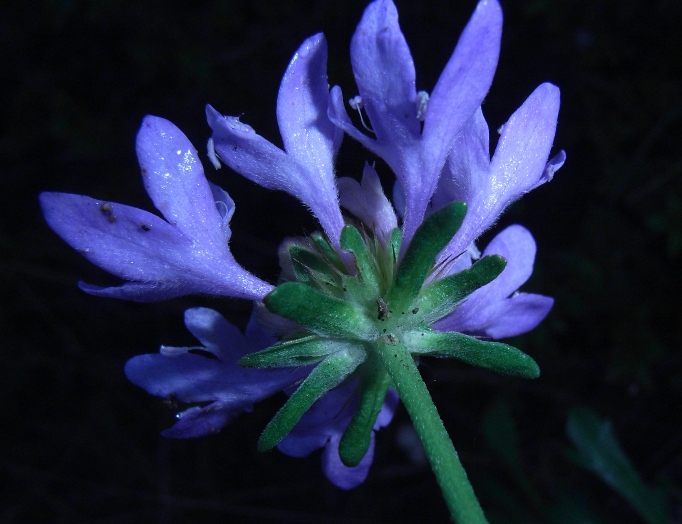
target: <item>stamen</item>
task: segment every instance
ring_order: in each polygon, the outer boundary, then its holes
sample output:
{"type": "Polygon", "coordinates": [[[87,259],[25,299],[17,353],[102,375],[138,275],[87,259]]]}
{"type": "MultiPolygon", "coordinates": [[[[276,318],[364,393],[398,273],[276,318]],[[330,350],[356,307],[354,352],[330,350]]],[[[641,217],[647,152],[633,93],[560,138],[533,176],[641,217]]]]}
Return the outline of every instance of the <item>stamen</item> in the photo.
{"type": "Polygon", "coordinates": [[[349,100],[349,104],[351,108],[357,111],[360,111],[363,106],[363,101],[361,96],[357,95],[349,100]]]}
{"type": "Polygon", "coordinates": [[[361,110],[364,105],[363,101],[361,96],[358,95],[348,100],[351,108],[357,111],[360,117],[361,122],[364,128],[371,133],[376,134],[365,122],[361,110]]]}

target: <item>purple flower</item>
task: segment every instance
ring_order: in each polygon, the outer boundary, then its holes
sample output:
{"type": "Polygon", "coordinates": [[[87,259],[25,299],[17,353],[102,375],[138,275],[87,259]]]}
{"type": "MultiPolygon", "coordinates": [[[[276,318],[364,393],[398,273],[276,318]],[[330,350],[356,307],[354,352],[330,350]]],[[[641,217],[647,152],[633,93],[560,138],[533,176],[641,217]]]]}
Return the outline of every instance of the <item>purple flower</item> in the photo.
{"type": "Polygon", "coordinates": [[[296,52],[285,73],[281,83],[277,103],[277,117],[285,150],[280,149],[260,136],[248,125],[240,122],[239,117],[224,117],[209,105],[206,109],[208,122],[213,131],[212,139],[215,151],[221,160],[240,174],[266,188],[283,190],[296,197],[308,207],[317,218],[330,239],[336,246],[344,223],[339,209],[336,187],[334,181],[334,160],[344,133],[327,119],[328,89],[326,70],[327,50],[326,40],[321,33],[307,39],[296,52]]]}
{"type": "Polygon", "coordinates": [[[237,361],[246,354],[263,349],[274,343],[276,339],[251,319],[244,335],[217,312],[206,308],[194,308],[185,311],[185,323],[188,329],[201,343],[201,347],[161,347],[159,354],[146,354],[134,357],[126,363],[125,372],[130,381],[144,389],[151,394],[187,404],[204,404],[203,407],[194,406],[177,413],[178,423],[163,432],[166,437],[181,438],[198,437],[217,432],[243,412],[252,410],[253,404],[290,386],[303,377],[310,370],[289,368],[277,369],[250,369],[239,366],[237,361]]]}
{"type": "Polygon", "coordinates": [[[277,446],[280,451],[292,457],[303,457],[322,447],[325,447],[322,457],[322,467],[325,474],[336,486],[345,489],[352,489],[366,480],[373,458],[375,441],[374,436],[375,431],[389,424],[392,418],[398,403],[398,396],[393,390],[389,390],[372,432],[370,447],[361,462],[356,467],[346,467],[339,458],[339,443],[343,433],[350,422],[357,407],[357,379],[334,389],[322,398],[305,414],[294,428],[277,446]]]}
{"type": "Polygon", "coordinates": [[[416,90],[414,65],[409,49],[398,24],[397,10],[391,0],[377,0],[368,6],[351,42],[351,60],[360,98],[353,99],[355,107],[365,107],[375,138],[370,138],[354,127],[344,108],[341,88],[332,89],[329,116],[334,123],[388,163],[405,192],[405,208],[403,228],[405,241],[410,239],[422,220],[449,152],[462,128],[483,100],[491,84],[498,60],[502,25],[502,13],[497,0],[483,0],[479,2],[457,45],[430,96],[416,90]]]}
{"type": "Polygon", "coordinates": [[[226,192],[207,182],[193,146],[172,123],[157,117],[146,116],[137,138],[137,151],[147,192],[166,220],[142,210],[78,195],[42,193],[41,202],[47,222],[64,239],[100,267],[130,282],[106,289],[80,283],[88,293],[143,302],[196,293],[252,299],[255,309],[245,335],[210,308],[188,309],[184,322],[203,346],[186,348],[162,347],[160,353],[136,356],[125,365],[128,378],[151,394],[192,405],[178,414],[178,422],[163,435],[179,438],[199,437],[219,430],[256,402],[282,390],[291,396],[264,432],[258,446],[302,457],[321,447],[324,474],[336,485],[348,490],[365,480],[373,457],[376,431],[390,422],[398,401],[391,380],[376,351],[378,346],[402,341],[412,354],[450,356],[503,372],[531,377],[540,372],[530,357],[504,344],[480,340],[515,336],[533,329],[551,310],[552,298],[517,292],[532,272],[536,248],[532,235],[520,225],[510,226],[495,237],[481,256],[474,242],[512,202],[550,179],[566,160],[563,151],[548,162],[559,111],[559,88],[542,83],[501,128],[501,136],[491,160],[488,127],[481,109],[498,61],[502,16],[497,0],[481,0],[430,96],[416,89],[414,66],[391,0],[376,0],[367,7],[351,43],[351,59],[359,94],[349,102],[354,109],[365,109],[374,137],[362,133],[350,122],[339,86],[329,90],[326,73],[327,45],[321,33],[305,40],[292,59],[281,83],[277,103],[277,118],[284,148],[273,145],[236,117],[224,116],[208,105],[205,112],[213,134],[209,142],[209,158],[219,168],[218,159],[238,173],[267,188],[283,190],[299,198],[319,220],[325,234],[286,240],[280,248],[283,282],[275,288],[239,266],[228,249],[234,203],[226,192]],[[396,176],[393,205],[385,195],[373,165],[365,164],[361,181],[335,177],[334,163],[344,132],[385,160],[396,176]],[[436,219],[454,230],[444,239],[432,240],[442,234],[433,228],[436,219]],[[458,230],[453,225],[465,206],[452,202],[465,202],[467,211],[458,230]],[[355,218],[343,217],[341,205],[355,218]]]}
{"type": "Polygon", "coordinates": [[[506,267],[495,280],[473,292],[454,312],[435,323],[434,328],[443,331],[454,331],[478,336],[483,335],[497,340],[526,333],[536,327],[548,314],[553,304],[552,298],[536,294],[521,293],[517,291],[528,279],[532,273],[536,250],[535,242],[528,230],[518,225],[512,225],[497,235],[486,248],[483,255],[501,255],[507,262],[506,267]]]}
{"type": "Polygon", "coordinates": [[[539,86],[501,128],[501,134],[494,154],[491,161],[489,150],[489,130],[480,107],[472,114],[454,143],[432,199],[433,208],[437,209],[452,201],[464,201],[467,205],[467,213],[463,225],[440,256],[440,260],[459,255],[465,249],[482,233],[492,225],[507,206],[527,192],[552,179],[554,172],[562,166],[566,158],[563,150],[551,160],[547,161],[554,137],[560,103],[559,90],[556,86],[546,83],[539,86]]]}
{"type": "Polygon", "coordinates": [[[168,120],[147,115],[137,136],[137,152],[145,187],[155,206],[166,217],[165,221],[152,213],[120,204],[78,195],[59,193],[42,193],[39,198],[46,221],[64,240],[98,266],[121,278],[131,281],[118,287],[103,288],[83,283],[78,285],[89,294],[140,301],[154,301],[195,293],[202,293],[259,300],[273,288],[244,269],[233,258],[227,245],[231,234],[229,222],[234,211],[234,203],[227,193],[207,181],[196,151],[185,135],[168,120]]]}

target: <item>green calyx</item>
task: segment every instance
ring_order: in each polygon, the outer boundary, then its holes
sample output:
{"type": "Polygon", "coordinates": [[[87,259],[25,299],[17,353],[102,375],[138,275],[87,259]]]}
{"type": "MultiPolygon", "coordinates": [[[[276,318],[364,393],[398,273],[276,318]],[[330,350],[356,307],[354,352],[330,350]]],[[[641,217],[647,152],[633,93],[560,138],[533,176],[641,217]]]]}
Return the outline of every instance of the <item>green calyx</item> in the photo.
{"type": "Polygon", "coordinates": [[[319,232],[304,240],[289,240],[279,249],[284,281],[265,297],[264,304],[269,311],[299,324],[300,330],[265,350],[247,355],[240,360],[241,365],[251,367],[316,366],[267,426],[259,442],[259,450],[270,450],[285,436],[317,399],[349,378],[359,378],[358,407],[339,444],[339,453],[344,464],[352,468],[359,464],[370,446],[372,432],[389,387],[395,387],[378,351],[379,347],[395,344],[404,345],[412,356],[432,356],[451,357],[501,373],[533,379],[539,375],[537,364],[527,355],[506,344],[485,341],[454,332],[440,333],[431,329],[430,324],[454,311],[468,295],[495,279],[504,269],[506,262],[500,255],[484,257],[468,269],[439,279],[434,277],[436,257],[450,241],[460,227],[466,212],[466,204],[455,201],[426,217],[399,260],[402,233],[396,228],[385,243],[366,231],[347,224],[343,229],[339,240],[340,252],[319,232]]]}

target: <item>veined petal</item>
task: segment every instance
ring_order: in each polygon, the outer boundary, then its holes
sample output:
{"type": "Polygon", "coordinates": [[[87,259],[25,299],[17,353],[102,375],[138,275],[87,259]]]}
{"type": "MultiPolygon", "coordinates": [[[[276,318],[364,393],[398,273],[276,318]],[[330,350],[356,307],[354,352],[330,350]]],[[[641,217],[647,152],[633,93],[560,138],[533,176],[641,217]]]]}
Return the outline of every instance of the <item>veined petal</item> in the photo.
{"type": "Polygon", "coordinates": [[[265,188],[282,190],[296,197],[309,207],[321,224],[329,237],[337,246],[343,223],[337,197],[332,166],[333,158],[328,158],[324,163],[324,169],[320,170],[314,160],[315,154],[310,154],[305,162],[301,157],[300,162],[260,136],[249,126],[239,121],[238,117],[224,117],[208,104],[206,110],[208,123],[213,131],[214,148],[222,161],[235,171],[265,188]]]}
{"type": "Polygon", "coordinates": [[[397,228],[397,219],[393,208],[384,193],[378,176],[375,170],[370,164],[366,162],[361,183],[349,177],[338,178],[337,183],[341,206],[347,209],[375,232],[384,242],[388,240],[393,229],[397,228]]]}
{"type": "MultiPolygon", "coordinates": [[[[434,162],[433,169],[437,176],[456,137],[462,127],[480,105],[489,90],[498,61],[502,28],[502,12],[498,0],[481,0],[464,30],[452,55],[441,75],[431,95],[424,122],[423,138],[434,162]]],[[[433,180],[432,192],[437,180],[433,180]]]]}
{"type": "Polygon", "coordinates": [[[398,23],[398,14],[392,0],[378,0],[368,5],[351,41],[351,61],[358,89],[378,142],[392,144],[396,147],[403,143],[418,139],[420,135],[420,122],[417,116],[417,99],[414,64],[408,47],[398,23]]]}

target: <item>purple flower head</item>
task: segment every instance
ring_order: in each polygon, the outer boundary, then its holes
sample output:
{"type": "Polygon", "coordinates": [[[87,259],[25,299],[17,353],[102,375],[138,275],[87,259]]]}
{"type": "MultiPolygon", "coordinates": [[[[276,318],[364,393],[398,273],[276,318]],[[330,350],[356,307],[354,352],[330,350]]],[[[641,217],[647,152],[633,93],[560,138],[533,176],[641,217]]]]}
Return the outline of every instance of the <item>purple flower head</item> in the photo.
{"type": "Polygon", "coordinates": [[[88,293],[140,301],[160,300],[195,292],[253,300],[254,312],[244,335],[212,309],[197,308],[186,311],[185,325],[203,345],[196,347],[162,347],[160,353],[136,356],[125,365],[127,378],[151,394],[192,405],[178,414],[178,422],[163,435],[182,439],[216,432],[265,397],[284,390],[290,397],[263,432],[258,445],[263,451],[277,447],[289,456],[302,457],[322,447],[323,471],[334,484],[348,490],[365,480],[373,458],[376,431],[390,422],[397,405],[399,382],[389,369],[404,348],[405,363],[422,356],[452,357],[499,372],[529,378],[540,375],[532,358],[497,340],[531,331],[548,313],[554,301],[546,296],[517,292],[531,275],[537,247],[529,231],[518,225],[508,227],[492,240],[481,256],[475,242],[511,202],[550,179],[566,160],[563,151],[548,161],[559,110],[559,89],[548,83],[540,85],[500,129],[501,136],[491,159],[489,148],[489,130],[480,107],[493,79],[499,53],[502,17],[497,0],[481,0],[430,96],[417,90],[414,66],[391,0],[376,0],[367,7],[350,45],[352,64],[359,93],[349,104],[369,116],[372,138],[354,127],[346,111],[340,87],[328,88],[326,39],[320,34],[308,38],[295,53],[284,75],[277,100],[277,118],[284,148],[273,145],[236,117],[223,116],[210,106],[205,109],[212,132],[208,156],[218,169],[222,163],[265,188],[287,191],[306,205],[320,222],[323,232],[284,241],[278,250],[283,271],[277,288],[257,278],[237,264],[228,247],[234,203],[226,192],[208,182],[192,145],[174,125],[158,117],[146,116],[136,141],[145,188],[165,220],[146,211],[78,195],[43,193],[40,198],[47,223],[64,239],[100,267],[130,282],[106,289],[80,283],[88,293]],[[366,162],[360,183],[349,177],[335,178],[334,161],[345,132],[387,162],[396,177],[393,204],[384,194],[375,167],[366,162]]]}
{"type": "Polygon", "coordinates": [[[83,283],[78,284],[84,291],[96,295],[140,301],[154,301],[195,293],[237,297],[259,300],[273,288],[242,268],[233,258],[227,245],[231,234],[229,222],[234,211],[234,203],[227,193],[207,181],[196,151],[185,135],[173,123],[158,117],[146,116],[137,137],[137,152],[145,187],[154,204],[166,220],[146,211],[81,195],[58,193],[42,193],[39,198],[46,221],[64,240],[98,266],[130,282],[117,287],[103,288],[83,283]]]}

